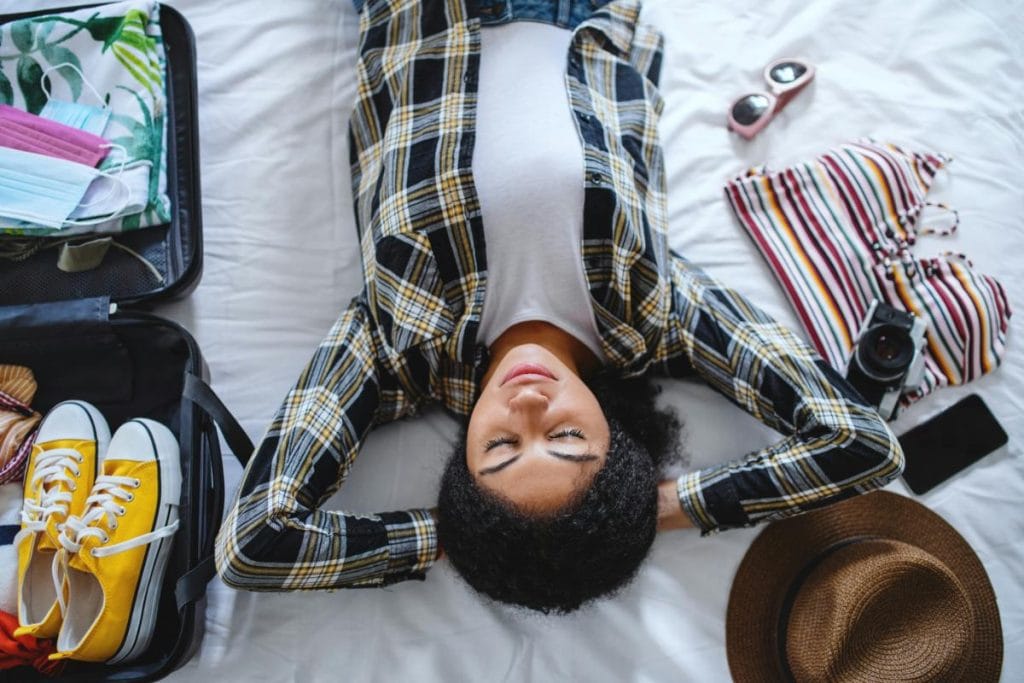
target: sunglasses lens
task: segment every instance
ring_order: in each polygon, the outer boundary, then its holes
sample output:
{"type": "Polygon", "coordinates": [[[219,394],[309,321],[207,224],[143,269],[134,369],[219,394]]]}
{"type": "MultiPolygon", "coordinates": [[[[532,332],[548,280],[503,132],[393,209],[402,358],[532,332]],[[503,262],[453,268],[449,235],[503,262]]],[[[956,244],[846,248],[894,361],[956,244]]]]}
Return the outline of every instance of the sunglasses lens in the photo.
{"type": "Polygon", "coordinates": [[[768,97],[758,94],[754,94],[744,97],[735,103],[732,109],[732,115],[736,122],[742,125],[749,125],[753,123],[763,116],[767,110],[769,105],[769,101],[768,97]]]}
{"type": "Polygon", "coordinates": [[[806,66],[798,62],[783,62],[776,65],[769,71],[769,75],[772,80],[780,84],[789,84],[801,77],[807,70],[806,66]]]}

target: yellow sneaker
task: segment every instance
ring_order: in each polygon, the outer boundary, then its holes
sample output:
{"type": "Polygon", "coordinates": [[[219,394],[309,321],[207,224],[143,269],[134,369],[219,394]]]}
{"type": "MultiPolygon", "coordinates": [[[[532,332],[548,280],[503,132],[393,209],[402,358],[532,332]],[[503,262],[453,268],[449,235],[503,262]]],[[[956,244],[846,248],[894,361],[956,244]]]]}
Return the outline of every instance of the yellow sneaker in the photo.
{"type": "Polygon", "coordinates": [[[20,626],[14,636],[29,635],[38,638],[50,638],[57,635],[61,624],[58,596],[51,570],[58,544],[58,534],[68,518],[83,511],[98,470],[98,461],[110,440],[110,430],[101,413],[92,405],[83,401],[66,401],[55,406],[41,422],[24,477],[24,498],[21,529],[15,537],[18,553],[18,618],[20,626]]]}
{"type": "Polygon", "coordinates": [[[152,636],[159,605],[164,573],[178,522],[181,476],[178,440],[167,427],[151,420],[139,418],[123,424],[113,436],[82,517],[69,519],[59,537],[68,600],[52,660],[68,658],[82,661],[120,663],[131,661],[147,649],[152,636]]]}

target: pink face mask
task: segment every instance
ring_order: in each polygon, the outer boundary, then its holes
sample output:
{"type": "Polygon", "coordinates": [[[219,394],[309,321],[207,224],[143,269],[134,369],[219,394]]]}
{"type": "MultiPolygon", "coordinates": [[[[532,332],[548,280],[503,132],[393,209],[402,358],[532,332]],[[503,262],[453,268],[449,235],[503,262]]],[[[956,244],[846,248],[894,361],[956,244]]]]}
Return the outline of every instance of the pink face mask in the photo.
{"type": "Polygon", "coordinates": [[[0,146],[6,147],[26,152],[40,154],[95,167],[104,159],[109,150],[110,144],[102,137],[34,115],[7,105],[0,105],[0,146]]]}

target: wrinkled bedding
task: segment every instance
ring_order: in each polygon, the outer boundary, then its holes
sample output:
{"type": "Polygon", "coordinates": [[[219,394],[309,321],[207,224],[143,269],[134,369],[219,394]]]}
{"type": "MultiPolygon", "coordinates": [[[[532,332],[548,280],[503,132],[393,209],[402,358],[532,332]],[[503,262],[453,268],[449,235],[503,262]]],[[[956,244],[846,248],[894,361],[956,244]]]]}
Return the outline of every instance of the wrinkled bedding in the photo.
{"type": "MultiPolygon", "coordinates": [[[[1007,446],[919,500],[950,521],[977,551],[994,586],[1003,619],[1005,681],[1024,679],[1024,386],[1024,88],[1024,6],[1019,2],[937,0],[822,2],[729,0],[713,3],[648,0],[643,16],[665,32],[663,143],[666,155],[671,246],[799,330],[784,293],[727,206],[722,183],[747,167],[767,163],[779,168],[861,135],[904,142],[953,155],[949,172],[940,174],[930,198],[957,207],[963,222],[955,239],[920,243],[917,254],[946,249],[967,253],[978,269],[1001,280],[1015,309],[1006,361],[995,373],[962,387],[941,389],[908,409],[893,426],[900,434],[973,391],[981,394],[1011,437],[1007,446]],[[818,65],[817,80],[751,143],[728,133],[724,112],[735,95],[762,89],[761,68],[775,57],[804,56],[818,65]]],[[[256,440],[314,347],[360,285],[360,260],[350,196],[346,124],[354,93],[358,19],[348,0],[294,0],[290,2],[172,0],[196,30],[205,254],[203,281],[191,297],[160,310],[193,331],[209,363],[214,387],[256,440]]],[[[209,591],[205,638],[195,658],[169,679],[177,681],[716,681],[729,679],[723,627],[732,577],[757,528],[702,538],[690,531],[662,534],[635,582],[620,594],[568,618],[517,614],[477,598],[443,561],[420,581],[374,590],[302,594],[235,593],[215,579],[209,591]]],[[[375,431],[333,507],[370,511],[430,505],[455,424],[438,410],[375,431]]],[[[699,382],[666,383],[663,400],[677,408],[686,423],[685,448],[693,468],[734,458],[778,438],[699,382]]],[[[226,486],[233,491],[241,469],[229,459],[226,486]]],[[[0,12],[44,4],[0,0],[0,12]]],[[[890,490],[911,496],[900,480],[890,490]]]]}

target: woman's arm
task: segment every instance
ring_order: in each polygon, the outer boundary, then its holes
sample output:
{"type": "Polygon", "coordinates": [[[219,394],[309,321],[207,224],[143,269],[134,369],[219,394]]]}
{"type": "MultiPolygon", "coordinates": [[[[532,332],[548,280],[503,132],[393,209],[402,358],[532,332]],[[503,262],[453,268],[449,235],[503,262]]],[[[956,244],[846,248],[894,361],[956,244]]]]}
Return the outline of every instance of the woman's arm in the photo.
{"type": "Polygon", "coordinates": [[[334,325],[278,411],[265,436],[247,466],[233,504],[215,543],[218,572],[227,585],[250,590],[289,590],[381,585],[422,576],[437,554],[435,525],[428,509],[355,516],[319,508],[344,481],[366,435],[375,424],[401,416],[409,408],[404,394],[387,375],[380,372],[373,323],[363,303],[357,299],[334,325]]]}
{"type": "Polygon", "coordinates": [[[695,527],[693,522],[684,511],[679,500],[676,481],[672,480],[661,481],[658,487],[658,510],[657,531],[662,531],[691,528],[695,527]]]}
{"type": "Polygon", "coordinates": [[[782,518],[879,487],[901,474],[904,459],[897,440],[877,413],[811,348],[735,291],[725,288],[683,258],[673,254],[672,308],[668,333],[659,353],[661,371],[671,376],[689,376],[695,371],[718,391],[765,424],[785,435],[784,440],[729,463],[685,474],[677,481],[677,493],[683,510],[704,533],[782,518]]]}

